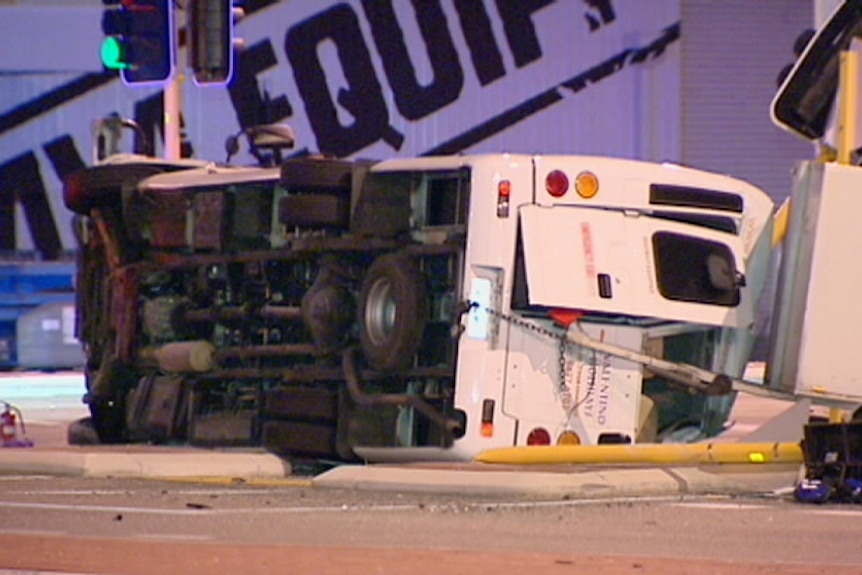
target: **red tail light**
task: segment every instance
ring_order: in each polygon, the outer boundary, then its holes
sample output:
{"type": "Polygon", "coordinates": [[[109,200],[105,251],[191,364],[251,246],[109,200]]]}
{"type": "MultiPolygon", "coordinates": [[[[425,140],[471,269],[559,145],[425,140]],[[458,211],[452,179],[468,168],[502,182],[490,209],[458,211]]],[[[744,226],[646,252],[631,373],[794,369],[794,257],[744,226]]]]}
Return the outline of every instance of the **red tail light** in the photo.
{"type": "Polygon", "coordinates": [[[552,196],[556,198],[562,197],[568,191],[569,185],[569,180],[565,173],[560,170],[552,170],[546,177],[545,183],[547,192],[552,196]]]}
{"type": "Polygon", "coordinates": [[[543,428],[535,428],[529,432],[527,439],[527,445],[531,446],[546,445],[550,445],[551,441],[551,437],[549,432],[543,428]]]}
{"type": "Polygon", "coordinates": [[[509,180],[503,180],[498,183],[497,212],[498,218],[508,218],[509,214],[509,209],[511,190],[511,185],[509,180]]]}

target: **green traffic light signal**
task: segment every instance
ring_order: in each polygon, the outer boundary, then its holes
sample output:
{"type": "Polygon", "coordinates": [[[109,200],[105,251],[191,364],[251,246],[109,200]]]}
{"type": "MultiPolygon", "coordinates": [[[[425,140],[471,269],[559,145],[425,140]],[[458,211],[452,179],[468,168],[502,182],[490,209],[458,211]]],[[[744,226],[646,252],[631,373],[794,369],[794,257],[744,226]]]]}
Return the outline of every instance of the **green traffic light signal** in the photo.
{"type": "Polygon", "coordinates": [[[113,70],[120,70],[128,68],[125,45],[121,39],[113,36],[109,36],[104,39],[101,49],[101,57],[103,65],[107,68],[113,70]]]}
{"type": "Polygon", "coordinates": [[[105,7],[102,17],[102,30],[105,35],[101,48],[101,60],[106,69],[120,70],[120,76],[127,85],[151,85],[167,82],[174,74],[176,57],[175,50],[174,0],[102,0],[105,7]]]}

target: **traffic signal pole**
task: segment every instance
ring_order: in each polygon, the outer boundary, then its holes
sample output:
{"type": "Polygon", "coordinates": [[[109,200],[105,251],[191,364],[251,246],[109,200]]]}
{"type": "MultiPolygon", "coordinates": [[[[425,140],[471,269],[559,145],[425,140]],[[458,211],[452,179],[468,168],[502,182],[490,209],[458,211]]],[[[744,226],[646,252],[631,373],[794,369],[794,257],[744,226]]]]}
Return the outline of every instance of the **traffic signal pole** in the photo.
{"type": "Polygon", "coordinates": [[[185,71],[191,69],[191,76],[198,87],[227,85],[233,75],[234,43],[233,28],[235,23],[245,15],[242,9],[233,6],[233,0],[188,0],[183,4],[184,9],[180,10],[171,2],[175,25],[173,30],[172,41],[177,60],[176,71],[164,86],[164,118],[165,158],[173,160],[181,157],[181,118],[184,86],[186,78],[185,71]],[[186,30],[186,49],[181,49],[179,39],[179,30],[186,30]]]}
{"type": "Polygon", "coordinates": [[[102,61],[106,68],[118,70],[125,84],[131,86],[151,87],[158,86],[163,90],[163,109],[162,128],[164,139],[164,155],[166,159],[176,160],[181,156],[180,133],[181,96],[182,83],[178,65],[179,27],[176,23],[181,11],[175,5],[174,0],[101,0],[105,8],[103,13],[102,28],[106,36],[101,49],[102,61]]]}
{"type": "Polygon", "coordinates": [[[179,39],[179,30],[183,29],[185,23],[179,19],[181,11],[171,2],[174,20],[178,24],[173,29],[170,40],[174,47],[174,53],[178,59],[176,71],[165,85],[163,91],[163,106],[164,158],[168,160],[176,160],[181,158],[181,132],[180,128],[182,109],[182,85],[184,65],[179,39]]]}
{"type": "Polygon", "coordinates": [[[106,68],[118,71],[127,86],[158,87],[163,91],[163,106],[162,129],[164,140],[164,158],[174,160],[181,158],[181,117],[186,64],[190,60],[193,80],[197,86],[226,86],[233,76],[234,46],[233,27],[244,11],[233,6],[233,0],[185,0],[181,9],[174,0],[102,0],[104,7],[102,26],[105,36],[101,50],[102,62],[106,68]],[[180,49],[180,30],[186,30],[188,54],[180,49]]]}
{"type": "Polygon", "coordinates": [[[163,93],[164,103],[163,101],[164,111],[163,121],[164,139],[164,158],[170,160],[175,160],[180,158],[181,142],[181,134],[180,125],[182,109],[181,100],[181,80],[182,74],[178,73],[165,85],[163,93]]]}

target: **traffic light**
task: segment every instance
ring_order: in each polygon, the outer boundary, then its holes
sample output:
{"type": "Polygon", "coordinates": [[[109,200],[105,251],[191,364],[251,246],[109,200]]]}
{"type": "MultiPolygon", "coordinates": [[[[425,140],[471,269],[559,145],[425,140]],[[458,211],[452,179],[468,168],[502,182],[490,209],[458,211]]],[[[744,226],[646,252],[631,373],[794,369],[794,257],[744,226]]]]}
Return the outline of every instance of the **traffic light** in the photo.
{"type": "Polygon", "coordinates": [[[781,69],[777,78],[777,86],[780,88],[795,65],[795,61],[799,59],[799,58],[815,35],[815,30],[812,28],[808,28],[799,34],[794,43],[793,50],[795,60],[781,69]]]}
{"type": "Polygon", "coordinates": [[[127,34],[126,19],[120,0],[102,0],[105,7],[102,18],[102,28],[105,35],[101,49],[101,59],[104,66],[112,70],[119,70],[127,67],[127,55],[123,38],[127,34]]]}
{"type": "Polygon", "coordinates": [[[233,74],[234,52],[233,28],[235,23],[243,14],[242,10],[234,7],[232,0],[188,0],[188,35],[190,46],[190,63],[195,83],[199,85],[222,85],[229,82],[233,74]]]}
{"type": "Polygon", "coordinates": [[[102,0],[105,10],[103,14],[102,27],[106,37],[102,45],[101,55],[103,64],[110,69],[117,69],[126,83],[132,85],[165,83],[173,76],[175,65],[175,45],[172,0],[102,0]]]}

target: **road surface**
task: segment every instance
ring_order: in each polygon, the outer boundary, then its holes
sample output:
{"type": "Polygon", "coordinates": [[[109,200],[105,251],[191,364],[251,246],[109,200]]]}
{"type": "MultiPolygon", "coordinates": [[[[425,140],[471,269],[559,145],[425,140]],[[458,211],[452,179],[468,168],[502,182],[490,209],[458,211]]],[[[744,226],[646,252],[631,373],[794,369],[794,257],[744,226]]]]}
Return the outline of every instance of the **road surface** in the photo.
{"type": "Polygon", "coordinates": [[[734,499],[697,497],[591,501],[555,500],[537,501],[522,497],[449,496],[313,489],[301,482],[267,485],[214,485],[140,480],[7,477],[0,482],[0,560],[0,568],[81,573],[141,574],[266,573],[489,573],[692,574],[805,574],[858,575],[862,570],[862,550],[857,535],[862,527],[862,508],[855,506],[813,506],[794,503],[785,496],[734,499]]]}

